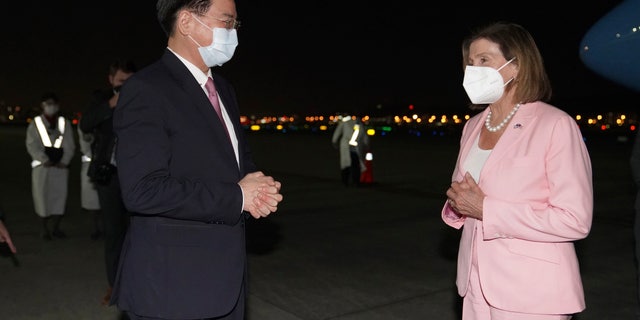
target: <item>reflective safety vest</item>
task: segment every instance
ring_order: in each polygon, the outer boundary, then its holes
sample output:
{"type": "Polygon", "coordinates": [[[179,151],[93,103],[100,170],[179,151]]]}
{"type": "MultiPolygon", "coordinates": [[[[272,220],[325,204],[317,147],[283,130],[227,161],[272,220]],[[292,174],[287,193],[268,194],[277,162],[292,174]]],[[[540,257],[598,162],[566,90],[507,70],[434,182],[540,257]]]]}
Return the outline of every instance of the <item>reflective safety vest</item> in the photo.
{"type": "Polygon", "coordinates": [[[355,124],[353,127],[353,133],[351,138],[349,142],[349,145],[353,146],[357,146],[358,145],[358,141],[357,141],[359,134],[360,130],[360,126],[359,124],[355,124]]]}
{"type": "MultiPolygon", "coordinates": [[[[41,115],[34,118],[35,125],[40,137],[42,142],[45,147],[52,147],[57,149],[61,148],[64,134],[66,121],[64,117],[58,117],[58,130],[60,134],[53,144],[52,143],[41,115]]],[[[31,163],[31,167],[34,168],[42,164],[42,162],[38,160],[33,160],[31,163]]]]}

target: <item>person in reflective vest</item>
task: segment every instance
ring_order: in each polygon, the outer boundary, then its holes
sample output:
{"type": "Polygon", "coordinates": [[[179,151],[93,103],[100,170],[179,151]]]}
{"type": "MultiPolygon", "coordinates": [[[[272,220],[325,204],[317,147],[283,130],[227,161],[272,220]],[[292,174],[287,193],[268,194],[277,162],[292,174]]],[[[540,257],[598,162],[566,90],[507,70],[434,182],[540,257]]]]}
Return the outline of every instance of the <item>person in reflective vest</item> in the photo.
{"type": "Polygon", "coordinates": [[[64,117],[59,114],[59,98],[53,93],[45,93],[41,100],[42,113],[34,118],[28,125],[26,137],[26,148],[32,159],[31,165],[32,169],[32,192],[35,212],[42,220],[42,230],[41,237],[47,241],[53,237],[65,239],[66,235],[60,228],[60,224],[66,208],[69,172],[68,167],[74,155],[75,149],[75,143],[71,123],[64,117]],[[52,219],[53,225],[49,225],[52,219]]]}
{"type": "Polygon", "coordinates": [[[362,122],[354,116],[343,114],[340,118],[332,136],[332,145],[339,150],[339,161],[341,172],[341,177],[342,183],[346,186],[360,186],[361,173],[366,170],[364,159],[365,154],[369,144],[369,139],[366,133],[366,129],[362,122]]]}

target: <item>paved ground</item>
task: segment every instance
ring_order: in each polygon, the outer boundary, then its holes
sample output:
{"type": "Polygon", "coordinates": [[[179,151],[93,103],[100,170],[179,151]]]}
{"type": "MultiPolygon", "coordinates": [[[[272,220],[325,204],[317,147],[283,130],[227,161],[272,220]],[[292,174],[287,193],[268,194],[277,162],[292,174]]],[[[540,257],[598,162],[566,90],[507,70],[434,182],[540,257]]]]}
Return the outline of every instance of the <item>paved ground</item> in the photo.
{"type": "MultiPolygon", "coordinates": [[[[277,213],[267,219],[252,221],[249,226],[250,287],[248,320],[364,320],[423,319],[458,320],[459,301],[454,287],[455,257],[459,233],[445,226],[438,217],[457,150],[457,140],[438,138],[374,138],[373,185],[361,188],[344,188],[339,181],[337,151],[332,148],[329,135],[299,133],[294,135],[251,133],[251,141],[257,162],[265,171],[282,181],[285,199],[277,213]]],[[[8,222],[19,251],[20,267],[15,267],[9,259],[0,258],[0,320],[58,319],[118,319],[118,312],[112,307],[102,307],[99,302],[106,286],[102,256],[102,242],[90,240],[91,218],[79,208],[79,158],[73,162],[68,210],[63,226],[70,238],[45,242],[38,238],[40,223],[31,205],[29,160],[24,147],[24,127],[0,127],[0,198],[8,212],[8,222]]],[[[587,299],[587,309],[574,319],[583,320],[633,319],[636,291],[633,257],[632,206],[635,189],[629,176],[628,159],[630,144],[611,140],[606,143],[589,143],[593,161],[596,208],[592,232],[588,238],[577,243],[587,299]]]]}

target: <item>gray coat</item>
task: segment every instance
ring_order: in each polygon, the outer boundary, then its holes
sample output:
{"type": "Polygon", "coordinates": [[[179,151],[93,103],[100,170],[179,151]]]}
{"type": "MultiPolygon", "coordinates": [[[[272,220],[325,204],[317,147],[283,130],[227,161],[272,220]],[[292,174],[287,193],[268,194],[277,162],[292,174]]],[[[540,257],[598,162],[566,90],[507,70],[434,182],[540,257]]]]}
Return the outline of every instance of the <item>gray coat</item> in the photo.
{"type": "MultiPolygon", "coordinates": [[[[33,120],[27,128],[26,141],[26,148],[32,160],[32,191],[35,211],[39,217],[47,217],[51,215],[64,215],[67,199],[69,168],[47,167],[41,165],[49,159],[45,151],[45,147],[39,133],[33,120]]],[[[66,119],[62,145],[63,150],[63,154],[60,162],[68,166],[74,155],[76,146],[70,120],[66,119]]],[[[42,119],[47,128],[47,133],[51,141],[55,141],[61,134],[60,130],[54,126],[53,129],[47,119],[43,115],[42,119]]]]}
{"type": "Polygon", "coordinates": [[[340,120],[340,121],[335,130],[332,137],[332,143],[339,151],[339,159],[340,169],[344,169],[351,166],[350,147],[351,147],[350,142],[352,139],[356,144],[355,149],[358,154],[360,161],[360,167],[361,171],[365,171],[364,156],[369,147],[369,139],[364,126],[360,121],[347,118],[347,120],[340,120]],[[358,133],[354,136],[354,132],[358,128],[358,133]]]}

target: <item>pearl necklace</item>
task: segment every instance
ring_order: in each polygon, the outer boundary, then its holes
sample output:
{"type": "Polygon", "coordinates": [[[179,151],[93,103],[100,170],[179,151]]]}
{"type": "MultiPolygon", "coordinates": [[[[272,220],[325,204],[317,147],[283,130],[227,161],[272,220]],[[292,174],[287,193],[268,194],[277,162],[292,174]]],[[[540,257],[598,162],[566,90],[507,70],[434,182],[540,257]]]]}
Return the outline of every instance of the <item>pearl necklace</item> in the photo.
{"type": "Polygon", "coordinates": [[[500,130],[506,125],[516,112],[519,108],[521,106],[518,102],[512,110],[497,126],[493,127],[491,125],[490,126],[492,113],[490,109],[487,116],[487,117],[485,121],[485,126],[489,132],[496,132],[500,130]]]}

